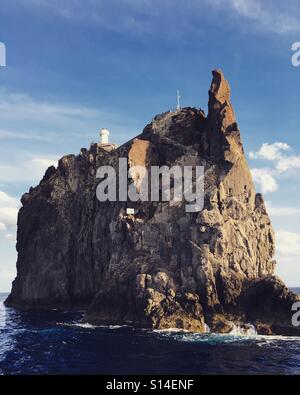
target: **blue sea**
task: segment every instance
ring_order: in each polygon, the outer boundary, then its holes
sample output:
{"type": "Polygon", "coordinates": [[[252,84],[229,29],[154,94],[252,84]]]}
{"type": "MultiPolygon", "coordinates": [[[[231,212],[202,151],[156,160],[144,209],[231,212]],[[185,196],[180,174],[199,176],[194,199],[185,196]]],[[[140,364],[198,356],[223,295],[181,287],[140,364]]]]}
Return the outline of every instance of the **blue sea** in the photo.
{"type": "Polygon", "coordinates": [[[21,312],[11,308],[5,308],[3,304],[7,294],[0,294],[0,374],[5,375],[34,374],[173,374],[300,374],[300,339],[293,338],[258,336],[254,333],[247,335],[234,334],[228,335],[204,334],[204,335],[170,331],[135,330],[129,327],[95,327],[81,322],[83,312],[21,312]]]}

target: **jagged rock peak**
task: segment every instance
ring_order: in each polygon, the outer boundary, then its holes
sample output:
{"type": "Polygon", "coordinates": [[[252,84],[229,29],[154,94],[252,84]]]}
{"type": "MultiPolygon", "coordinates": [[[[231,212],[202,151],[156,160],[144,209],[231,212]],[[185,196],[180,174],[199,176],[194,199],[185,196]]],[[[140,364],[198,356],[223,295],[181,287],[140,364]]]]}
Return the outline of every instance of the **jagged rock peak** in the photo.
{"type": "Polygon", "coordinates": [[[213,77],[210,90],[211,95],[214,96],[215,100],[219,101],[222,104],[226,103],[230,104],[230,96],[231,92],[229,83],[228,82],[225,78],[221,69],[218,70],[213,70],[212,73],[213,77]]]}

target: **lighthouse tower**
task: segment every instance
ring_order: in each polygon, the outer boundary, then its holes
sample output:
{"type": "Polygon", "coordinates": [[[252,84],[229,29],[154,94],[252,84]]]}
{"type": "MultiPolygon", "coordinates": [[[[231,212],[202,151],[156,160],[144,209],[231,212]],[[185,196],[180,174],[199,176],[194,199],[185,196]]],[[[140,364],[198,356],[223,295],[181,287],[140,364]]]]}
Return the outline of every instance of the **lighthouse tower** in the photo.
{"type": "Polygon", "coordinates": [[[99,133],[100,137],[100,141],[97,146],[107,151],[111,151],[117,148],[118,146],[115,144],[113,144],[109,143],[109,139],[110,131],[106,128],[102,128],[99,133]]]}
{"type": "Polygon", "coordinates": [[[110,133],[108,129],[104,128],[102,128],[99,134],[100,136],[100,142],[101,140],[100,144],[109,144],[108,142],[108,138],[110,133]]]}

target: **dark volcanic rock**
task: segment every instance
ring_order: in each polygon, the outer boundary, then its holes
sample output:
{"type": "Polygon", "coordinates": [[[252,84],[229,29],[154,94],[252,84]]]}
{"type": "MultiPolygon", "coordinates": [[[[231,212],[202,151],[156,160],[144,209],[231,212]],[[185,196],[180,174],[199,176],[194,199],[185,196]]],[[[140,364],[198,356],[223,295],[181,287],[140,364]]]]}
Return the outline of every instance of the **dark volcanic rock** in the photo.
{"type": "MultiPolygon", "coordinates": [[[[23,207],[19,211],[17,243],[18,257],[17,267],[18,273],[5,305],[29,308],[86,308],[88,321],[111,324],[130,324],[142,327],[165,328],[175,327],[201,332],[205,330],[205,321],[211,324],[213,330],[224,332],[231,330],[233,320],[242,325],[248,322],[255,322],[263,333],[287,333],[292,303],[299,298],[273,277],[274,270],[274,235],[262,196],[256,193],[243,150],[240,134],[230,99],[230,87],[220,71],[214,71],[209,97],[209,110],[207,118],[202,110],[189,108],[157,115],[137,138],[110,152],[93,143],[89,150],[82,149],[79,156],[69,155],[62,158],[57,168],[49,168],[40,184],[22,197],[23,207]],[[201,165],[205,167],[205,207],[200,213],[185,213],[185,202],[138,202],[128,204],[124,202],[98,202],[96,195],[97,184],[96,171],[100,165],[113,165],[117,170],[119,157],[128,157],[128,166],[143,165],[192,166],[201,165]],[[136,215],[126,215],[127,206],[135,208],[136,215]]],[[[139,181],[133,174],[131,182],[138,188],[139,181]]]]}

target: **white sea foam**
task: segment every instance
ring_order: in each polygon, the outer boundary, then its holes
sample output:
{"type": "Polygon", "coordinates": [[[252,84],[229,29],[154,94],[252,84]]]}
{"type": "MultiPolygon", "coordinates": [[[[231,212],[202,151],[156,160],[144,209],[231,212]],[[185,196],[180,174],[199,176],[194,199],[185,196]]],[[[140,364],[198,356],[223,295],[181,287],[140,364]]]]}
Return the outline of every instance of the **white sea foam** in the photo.
{"type": "MultiPolygon", "coordinates": [[[[300,341],[300,337],[265,335],[258,335],[255,326],[250,323],[246,325],[235,324],[230,333],[224,334],[212,333],[209,326],[205,323],[205,333],[197,333],[182,329],[177,328],[159,329],[137,329],[137,331],[142,331],[149,334],[156,334],[163,337],[169,338],[173,338],[174,340],[188,342],[202,342],[214,344],[227,343],[238,343],[246,341],[253,341],[262,347],[267,346],[275,346],[283,341],[288,342],[297,342],[298,345],[300,341]]],[[[124,325],[94,325],[84,322],[74,322],[72,323],[59,323],[56,325],[83,328],[81,329],[94,330],[100,328],[104,329],[115,330],[122,328],[130,328],[130,326],[124,325]]]]}
{"type": "Polygon", "coordinates": [[[70,326],[83,328],[86,329],[96,329],[97,327],[98,326],[87,323],[72,323],[74,324],[70,324],[70,326]]]}
{"type": "Polygon", "coordinates": [[[254,325],[250,324],[243,325],[235,324],[234,325],[232,329],[229,333],[230,335],[239,336],[248,336],[246,337],[253,336],[257,336],[257,331],[254,325]]]}
{"type": "Polygon", "coordinates": [[[171,333],[169,334],[176,333],[190,333],[190,331],[184,329],[178,328],[167,328],[165,329],[145,329],[145,331],[151,333],[151,332],[158,333],[171,333]]]}
{"type": "Polygon", "coordinates": [[[64,326],[75,327],[92,330],[99,328],[109,329],[113,330],[125,327],[128,327],[125,325],[95,325],[85,322],[75,322],[71,323],[57,323],[57,325],[64,326]]]}

